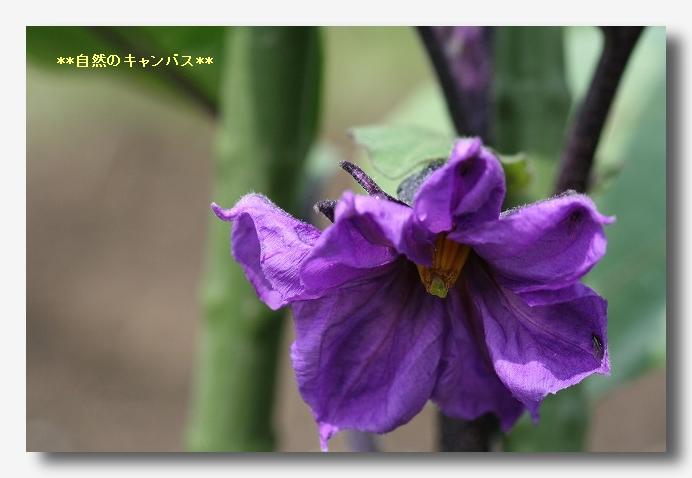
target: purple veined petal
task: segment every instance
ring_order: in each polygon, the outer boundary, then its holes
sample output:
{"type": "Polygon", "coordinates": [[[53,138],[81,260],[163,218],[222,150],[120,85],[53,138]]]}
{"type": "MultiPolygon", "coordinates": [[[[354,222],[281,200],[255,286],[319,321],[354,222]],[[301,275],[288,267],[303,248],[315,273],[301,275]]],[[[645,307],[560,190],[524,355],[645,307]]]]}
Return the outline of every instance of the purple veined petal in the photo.
{"type": "Polygon", "coordinates": [[[586,286],[577,283],[561,290],[547,290],[531,292],[521,296],[500,285],[481,261],[476,258],[467,265],[470,289],[483,320],[485,338],[491,360],[500,379],[516,398],[528,408],[533,417],[537,419],[539,406],[544,397],[578,383],[591,374],[609,374],[610,368],[607,347],[607,302],[586,286]]]}
{"type": "Polygon", "coordinates": [[[413,226],[425,228],[433,234],[455,230],[463,230],[487,221],[496,220],[499,216],[505,193],[505,182],[504,173],[499,160],[483,146],[479,138],[457,140],[448,162],[428,177],[414,197],[413,208],[413,226]]]}
{"type": "Polygon", "coordinates": [[[497,376],[486,347],[482,321],[463,277],[455,289],[451,290],[446,301],[449,325],[438,378],[432,398],[446,416],[468,420],[472,420],[490,412],[498,417],[503,431],[508,431],[525,410],[524,406],[514,397],[497,376]]]}
{"type": "Polygon", "coordinates": [[[302,264],[300,276],[304,284],[314,290],[323,290],[380,273],[380,269],[392,263],[404,253],[420,260],[424,260],[431,255],[430,247],[413,240],[406,235],[408,231],[405,227],[412,211],[409,207],[383,199],[370,196],[358,195],[346,190],[336,205],[334,223],[326,229],[302,264]]]}
{"type": "Polygon", "coordinates": [[[339,428],[335,426],[325,423],[318,423],[318,432],[319,438],[320,448],[322,452],[328,452],[328,443],[332,436],[338,432],[339,428]]]}
{"type": "Polygon", "coordinates": [[[319,299],[294,302],[292,306],[297,338],[291,348],[291,358],[301,396],[310,407],[320,428],[321,437],[326,440],[336,429],[351,429],[383,434],[407,422],[418,413],[429,399],[435,383],[444,337],[443,323],[445,311],[443,301],[426,293],[414,264],[401,257],[378,277],[331,290],[319,299]]]}
{"type": "Polygon", "coordinates": [[[299,267],[320,236],[320,231],[311,225],[297,220],[275,205],[264,196],[257,194],[248,194],[240,199],[232,209],[224,209],[214,203],[211,208],[219,218],[232,223],[231,240],[233,256],[243,269],[248,279],[254,287],[260,299],[275,311],[293,300],[315,297],[319,294],[308,292],[299,277],[299,267]]]}
{"type": "Polygon", "coordinates": [[[603,225],[611,223],[614,219],[601,215],[592,201],[586,196],[578,194],[567,194],[512,210],[505,213],[497,221],[486,223],[476,228],[450,234],[450,238],[468,245],[500,274],[502,283],[518,292],[542,289],[556,289],[565,287],[577,281],[591,269],[605,254],[607,242],[603,225]]]}

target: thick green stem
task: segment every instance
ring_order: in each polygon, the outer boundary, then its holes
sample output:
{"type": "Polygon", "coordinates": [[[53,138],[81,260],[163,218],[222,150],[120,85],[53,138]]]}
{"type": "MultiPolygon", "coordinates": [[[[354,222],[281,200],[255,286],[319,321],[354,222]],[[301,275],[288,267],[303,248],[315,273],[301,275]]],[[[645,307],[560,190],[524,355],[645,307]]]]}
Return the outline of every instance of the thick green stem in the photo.
{"type": "Polygon", "coordinates": [[[570,102],[570,97],[565,76],[563,32],[563,27],[542,27],[504,27],[495,29],[494,44],[495,59],[494,94],[494,146],[504,153],[511,154],[521,152],[555,160],[561,148],[570,102]]]}
{"type": "MultiPolygon", "coordinates": [[[[565,72],[564,45],[564,32],[562,27],[503,27],[495,29],[495,70],[493,90],[494,103],[493,146],[505,154],[526,153],[531,161],[532,170],[540,172],[551,168],[559,156],[569,110],[570,98],[565,72]]],[[[534,181],[530,188],[517,190],[508,189],[503,208],[507,209],[527,203],[550,194],[541,181],[534,181]]]]}
{"type": "MultiPolygon", "coordinates": [[[[255,191],[264,193],[289,212],[296,212],[297,185],[303,162],[317,131],[321,57],[319,31],[314,28],[243,28],[229,29],[220,106],[220,119],[214,176],[213,200],[225,207],[230,207],[245,193],[255,191]]],[[[211,211],[200,211],[210,215],[206,277],[203,284],[202,296],[204,316],[198,370],[188,442],[189,449],[203,451],[249,451],[272,450],[275,445],[272,421],[277,355],[283,321],[281,312],[272,312],[258,300],[238,264],[231,258],[228,226],[212,216],[211,211]]]]}

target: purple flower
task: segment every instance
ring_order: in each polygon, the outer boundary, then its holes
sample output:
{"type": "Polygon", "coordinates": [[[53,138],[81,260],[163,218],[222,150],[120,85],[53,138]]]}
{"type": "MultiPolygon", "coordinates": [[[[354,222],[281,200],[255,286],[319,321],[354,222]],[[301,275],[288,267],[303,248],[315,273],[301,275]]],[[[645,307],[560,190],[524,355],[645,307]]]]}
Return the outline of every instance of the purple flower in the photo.
{"type": "Polygon", "coordinates": [[[609,374],[606,329],[606,301],[579,281],[605,253],[606,243],[603,226],[613,220],[600,214],[588,197],[572,193],[500,213],[505,193],[504,173],[498,160],[476,139],[462,139],[456,143],[449,160],[422,183],[410,207],[383,195],[365,196],[345,192],[335,206],[334,223],[323,231],[292,217],[259,194],[247,194],[230,210],[211,205],[218,217],[232,223],[232,251],[262,300],[273,309],[291,305],[297,336],[290,353],[301,395],[311,409],[318,424],[323,450],[332,434],[343,428],[384,434],[411,420],[431,398],[446,415],[470,420],[492,411],[506,432],[527,408],[535,420],[543,397],[577,383],[593,373],[609,374]]]}

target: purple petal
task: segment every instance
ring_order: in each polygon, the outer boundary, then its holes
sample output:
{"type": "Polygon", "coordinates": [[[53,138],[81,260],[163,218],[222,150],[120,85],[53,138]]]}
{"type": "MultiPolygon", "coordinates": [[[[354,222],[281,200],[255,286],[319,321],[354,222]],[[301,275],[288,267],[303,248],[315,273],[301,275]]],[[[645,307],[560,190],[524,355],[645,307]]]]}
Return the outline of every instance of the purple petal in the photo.
{"type": "Polygon", "coordinates": [[[556,289],[570,285],[587,273],[605,254],[607,242],[602,225],[611,223],[613,219],[601,215],[588,197],[571,193],[506,212],[498,221],[486,223],[473,229],[450,234],[450,238],[473,247],[474,251],[502,275],[502,283],[518,292],[547,288],[556,289]]]}
{"type": "Polygon", "coordinates": [[[339,428],[329,424],[325,423],[318,423],[318,432],[319,436],[320,448],[322,452],[328,452],[328,443],[332,436],[338,432],[339,428]]]}
{"type": "Polygon", "coordinates": [[[240,199],[232,209],[223,209],[216,204],[212,204],[213,211],[221,219],[232,223],[232,254],[242,267],[248,279],[254,287],[260,299],[275,310],[294,300],[316,297],[315,293],[308,292],[300,280],[298,272],[300,265],[320,236],[320,231],[311,225],[299,221],[269,201],[266,197],[256,194],[248,194],[240,199]]]}
{"type": "Polygon", "coordinates": [[[437,233],[468,228],[489,220],[498,219],[505,193],[504,173],[498,159],[482,146],[480,138],[458,140],[448,162],[429,176],[416,194],[413,205],[415,226],[424,228],[433,233],[437,233]]]}
{"type": "Polygon", "coordinates": [[[468,267],[470,289],[483,320],[485,338],[491,359],[499,377],[512,394],[525,405],[536,419],[539,405],[545,396],[575,384],[594,373],[609,374],[609,363],[607,348],[607,302],[587,287],[577,283],[567,288],[555,291],[547,290],[528,293],[523,297],[500,285],[482,262],[476,259],[468,267]]]}
{"type": "Polygon", "coordinates": [[[390,264],[404,253],[417,257],[424,255],[426,251],[425,246],[419,246],[405,235],[407,231],[404,226],[410,219],[411,209],[403,205],[371,196],[356,195],[347,190],[337,203],[334,223],[325,230],[304,262],[300,273],[302,281],[310,288],[322,290],[338,286],[356,279],[363,278],[379,273],[379,269],[390,264]],[[408,247],[412,243],[417,247],[408,247]]]}
{"type": "Polygon", "coordinates": [[[443,319],[445,311],[443,302],[425,292],[414,265],[402,258],[389,266],[380,276],[332,290],[320,299],[292,303],[296,334],[296,339],[291,349],[291,356],[300,392],[305,402],[309,404],[320,427],[321,436],[326,439],[334,429],[350,429],[381,433],[387,432],[407,422],[421,410],[430,396],[435,383],[443,340],[443,319]]]}
{"type": "Polygon", "coordinates": [[[488,354],[484,339],[482,319],[472,299],[468,294],[468,287],[462,282],[457,288],[451,291],[447,299],[447,305],[449,312],[450,325],[441,362],[441,371],[432,398],[447,416],[469,420],[475,419],[489,412],[493,413],[499,417],[502,430],[507,432],[524,411],[524,406],[514,398],[498,377],[488,354]]]}

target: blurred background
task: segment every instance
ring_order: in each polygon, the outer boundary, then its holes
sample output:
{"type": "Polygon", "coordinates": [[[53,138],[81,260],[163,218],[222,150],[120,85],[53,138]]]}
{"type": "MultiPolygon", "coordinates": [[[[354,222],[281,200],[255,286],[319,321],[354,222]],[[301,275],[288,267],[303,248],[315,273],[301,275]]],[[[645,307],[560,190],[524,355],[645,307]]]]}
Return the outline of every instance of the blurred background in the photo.
{"type": "MultiPolygon", "coordinates": [[[[190,417],[203,321],[199,302],[213,190],[214,153],[218,143],[215,110],[223,69],[224,28],[176,27],[120,29],[114,38],[110,29],[28,27],[27,32],[27,451],[183,451],[190,417]],[[55,64],[56,57],[104,51],[122,40],[141,47],[155,41],[168,53],[188,51],[218,59],[181,82],[198,85],[194,101],[151,71],[65,68],[55,64]]],[[[588,378],[580,387],[546,399],[544,420],[538,428],[523,419],[503,445],[511,450],[582,449],[593,451],[661,451],[666,449],[666,181],[666,37],[664,28],[647,28],[628,67],[597,154],[597,179],[593,195],[603,213],[617,216],[619,221],[608,229],[609,253],[586,281],[609,300],[609,332],[613,376],[588,378]],[[555,441],[550,420],[568,435],[563,449],[555,441]]],[[[378,176],[346,133],[350,127],[385,122],[404,122],[449,129],[443,98],[414,28],[321,28],[323,75],[319,136],[306,164],[305,177],[312,179],[305,197],[336,197],[342,188],[358,189],[336,164],[341,158],[356,161],[378,176]]],[[[293,327],[286,326],[280,340],[277,390],[272,418],[279,451],[319,451],[314,421],[298,394],[288,357],[293,327]]],[[[572,109],[586,89],[601,43],[597,29],[581,27],[562,30],[565,83],[572,109]]],[[[434,451],[437,437],[435,407],[430,403],[412,422],[380,438],[380,448],[393,451],[434,451]]],[[[549,191],[555,159],[535,155],[535,195],[549,191]]],[[[348,450],[345,437],[339,433],[330,446],[333,451],[348,450]]],[[[317,216],[304,207],[302,219],[324,227],[317,216]]],[[[530,50],[516,61],[532,63],[530,50]]],[[[378,178],[391,189],[398,181],[378,178]]],[[[252,158],[238,168],[253,168],[252,158]]]]}

